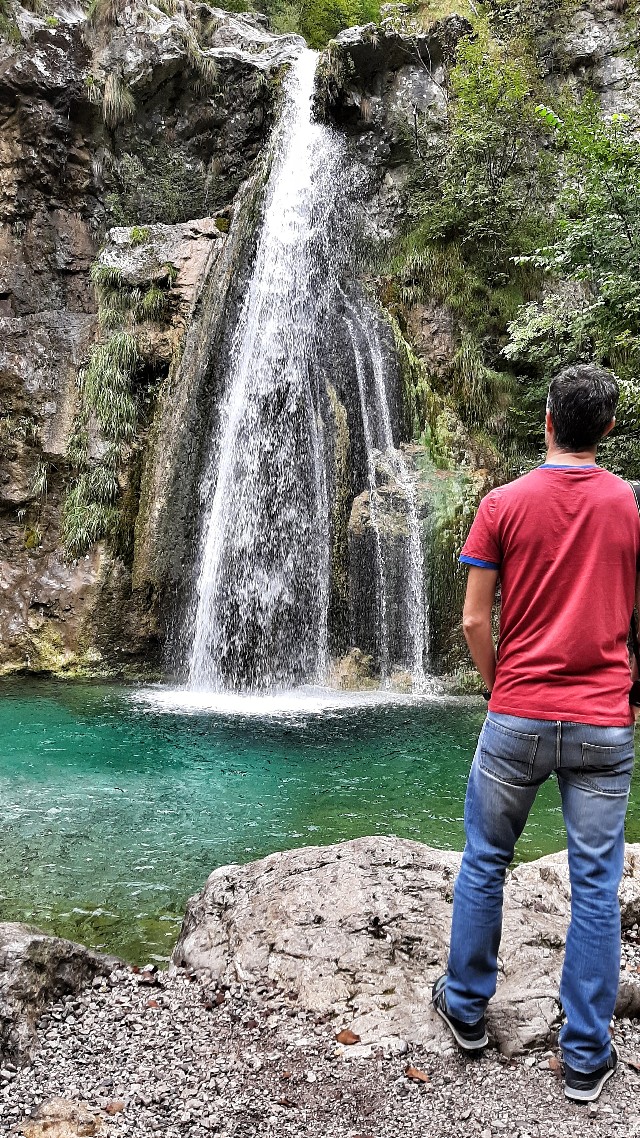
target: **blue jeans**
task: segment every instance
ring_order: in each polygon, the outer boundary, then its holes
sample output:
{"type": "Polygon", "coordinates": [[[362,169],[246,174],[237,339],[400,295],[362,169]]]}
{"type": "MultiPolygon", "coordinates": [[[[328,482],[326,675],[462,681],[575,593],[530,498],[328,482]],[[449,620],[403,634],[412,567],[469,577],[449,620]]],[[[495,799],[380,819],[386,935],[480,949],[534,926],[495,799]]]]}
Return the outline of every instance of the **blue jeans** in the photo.
{"type": "Polygon", "coordinates": [[[479,1020],[496,989],[498,952],[501,935],[504,878],[539,786],[555,771],[558,780],[567,835],[571,892],[571,913],[560,992],[566,1020],[559,1037],[565,1061],[574,1069],[589,1074],[605,1062],[610,1052],[609,1024],[615,1008],[620,969],[620,914],[617,894],[624,864],[624,823],[634,759],[634,727],[601,727],[576,723],[535,720],[489,713],[480,735],[469,778],[465,806],[466,843],[461,868],[455,886],[446,996],[449,1012],[467,1024],[479,1020]]]}

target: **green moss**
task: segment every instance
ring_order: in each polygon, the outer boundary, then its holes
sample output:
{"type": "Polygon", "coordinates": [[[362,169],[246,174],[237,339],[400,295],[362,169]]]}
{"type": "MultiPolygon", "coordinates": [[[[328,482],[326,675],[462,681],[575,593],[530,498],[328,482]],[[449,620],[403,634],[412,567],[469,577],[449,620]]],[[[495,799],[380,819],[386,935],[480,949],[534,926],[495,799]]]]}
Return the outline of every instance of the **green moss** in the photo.
{"type": "Polygon", "coordinates": [[[26,527],[24,537],[24,548],[30,551],[39,548],[42,542],[42,532],[38,524],[26,527]]]}
{"type": "Polygon", "coordinates": [[[217,217],[215,220],[215,225],[218,230],[222,233],[226,234],[229,230],[230,226],[230,222],[228,218],[224,217],[217,217]]]}
{"type": "Polygon", "coordinates": [[[22,39],[19,27],[15,18],[14,6],[11,0],[0,0],[0,39],[14,46],[20,43],[22,39]]]}

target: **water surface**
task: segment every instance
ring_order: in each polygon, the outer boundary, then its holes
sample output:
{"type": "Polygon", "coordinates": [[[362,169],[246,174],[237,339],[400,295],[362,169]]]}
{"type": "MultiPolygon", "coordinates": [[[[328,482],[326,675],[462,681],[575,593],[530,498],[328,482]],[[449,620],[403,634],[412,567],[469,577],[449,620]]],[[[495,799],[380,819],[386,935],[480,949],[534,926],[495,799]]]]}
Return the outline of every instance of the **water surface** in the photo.
{"type": "MultiPolygon", "coordinates": [[[[169,956],[186,899],[217,865],[250,860],[276,850],[378,833],[393,833],[443,848],[461,849],[464,788],[484,708],[478,699],[380,701],[371,696],[356,700],[314,691],[296,700],[248,701],[234,696],[214,702],[195,697],[184,707],[166,689],[141,689],[17,680],[0,683],[0,826],[4,864],[0,887],[0,918],[29,920],[44,928],[138,961],[169,956]]],[[[527,859],[563,847],[564,837],[556,785],[548,784],[540,793],[517,853],[527,859]]],[[[637,780],[627,828],[629,840],[640,841],[640,794],[637,780]]]]}

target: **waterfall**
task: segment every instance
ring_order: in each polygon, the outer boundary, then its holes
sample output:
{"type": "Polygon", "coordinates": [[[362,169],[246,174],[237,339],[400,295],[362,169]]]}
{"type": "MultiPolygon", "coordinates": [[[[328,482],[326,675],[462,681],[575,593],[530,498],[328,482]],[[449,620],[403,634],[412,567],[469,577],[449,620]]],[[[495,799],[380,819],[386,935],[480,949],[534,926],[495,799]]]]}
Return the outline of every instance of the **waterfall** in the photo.
{"type": "Polygon", "coordinates": [[[356,368],[366,453],[370,524],[373,531],[376,555],[376,580],[380,635],[380,669],[383,680],[389,680],[392,665],[403,667],[412,674],[414,687],[420,689],[425,686],[424,660],[428,644],[428,615],[424,586],[424,564],[416,490],[405,456],[394,444],[386,378],[386,357],[374,313],[361,306],[360,311],[345,298],[346,322],[353,349],[356,368]],[[391,570],[385,555],[384,520],[379,481],[381,473],[392,480],[399,492],[401,509],[406,523],[407,537],[404,543],[402,580],[406,591],[400,617],[406,626],[398,631],[402,650],[399,658],[391,659],[389,642],[391,616],[389,598],[391,570]]]}
{"type": "Polygon", "coordinates": [[[202,521],[197,577],[190,620],[189,687],[194,690],[273,690],[324,680],[328,671],[328,618],[331,583],[331,512],[327,471],[331,464],[331,441],[325,437],[329,386],[340,371],[346,400],[357,417],[351,427],[364,441],[370,531],[375,545],[376,654],[383,682],[399,669],[411,672],[417,687],[423,683],[426,627],[422,554],[415,487],[402,452],[395,447],[387,391],[385,353],[375,314],[362,302],[358,285],[347,288],[342,279],[350,244],[339,223],[355,181],[341,136],[311,117],[317,54],[305,49],[293,65],[285,83],[283,109],[271,143],[262,219],[250,281],[237,317],[223,369],[225,377],[219,419],[213,430],[201,491],[202,521]],[[394,546],[385,532],[384,497],[379,485],[383,465],[392,494],[400,537],[394,546]]]}
{"type": "Polygon", "coordinates": [[[311,118],[316,59],[315,52],[302,51],[286,80],[283,112],[272,142],[263,218],[252,275],[230,348],[224,404],[201,494],[206,515],[196,593],[189,681],[192,688],[270,688],[320,679],[326,670],[329,575],[328,509],[322,421],[319,412],[317,355],[331,290],[331,222],[343,153],[339,137],[311,118]]]}

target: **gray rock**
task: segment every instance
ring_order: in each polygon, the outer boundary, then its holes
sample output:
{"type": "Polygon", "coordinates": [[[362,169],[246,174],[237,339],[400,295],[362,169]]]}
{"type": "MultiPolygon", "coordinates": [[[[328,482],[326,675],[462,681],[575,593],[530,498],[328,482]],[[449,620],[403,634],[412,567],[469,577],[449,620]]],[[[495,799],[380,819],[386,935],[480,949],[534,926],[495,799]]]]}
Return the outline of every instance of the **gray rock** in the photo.
{"type": "MultiPolygon", "coordinates": [[[[327,847],[314,847],[275,854],[243,866],[226,866],[213,871],[201,893],[190,899],[172,961],[223,983],[269,981],[298,994],[297,1007],[333,1017],[339,1027],[348,1026],[360,1036],[363,1046],[398,1039],[438,1052],[451,1041],[430,1004],[431,985],[446,965],[453,885],[461,855],[435,850],[414,841],[378,835],[327,847]]],[[[566,854],[558,854],[515,868],[506,884],[501,976],[488,1016],[491,1037],[503,1053],[510,1055],[553,1041],[559,1020],[558,987],[570,903],[566,854]]],[[[624,927],[636,922],[640,897],[640,846],[628,846],[624,881],[621,892],[624,927]]],[[[640,983],[621,986],[619,1010],[636,1015],[640,983]]]]}
{"type": "Polygon", "coordinates": [[[79,991],[96,977],[108,975],[119,962],[116,958],[96,953],[67,940],[46,935],[27,925],[9,922],[0,924],[0,1061],[20,1064],[28,1060],[36,1039],[36,1022],[48,1002],[79,991]]]}

